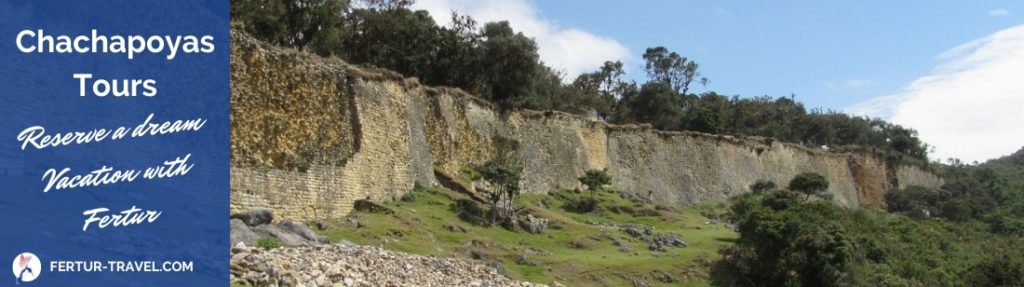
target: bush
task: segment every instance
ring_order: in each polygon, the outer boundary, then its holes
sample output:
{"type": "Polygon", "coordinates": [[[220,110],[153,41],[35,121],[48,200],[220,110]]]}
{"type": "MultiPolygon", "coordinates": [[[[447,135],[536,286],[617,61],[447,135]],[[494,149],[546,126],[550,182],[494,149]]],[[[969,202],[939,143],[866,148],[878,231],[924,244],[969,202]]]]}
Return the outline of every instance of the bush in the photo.
{"type": "Polygon", "coordinates": [[[263,249],[268,250],[281,247],[282,245],[281,241],[278,240],[278,239],[266,237],[260,239],[256,242],[256,246],[263,249]]]}
{"type": "Polygon", "coordinates": [[[578,179],[582,184],[586,185],[588,189],[592,194],[599,190],[605,185],[611,184],[612,177],[607,173],[607,169],[603,170],[590,170],[586,171],[584,175],[578,178],[578,179]]]}
{"type": "Polygon", "coordinates": [[[453,212],[457,213],[459,218],[471,224],[483,226],[487,225],[489,212],[477,202],[469,199],[459,199],[454,203],[453,203],[451,208],[453,212]]]}
{"type": "Polygon", "coordinates": [[[633,206],[626,205],[611,204],[604,206],[604,210],[605,209],[610,212],[618,214],[633,214],[635,210],[634,210],[633,206]]]}
{"type": "Polygon", "coordinates": [[[797,204],[801,201],[798,193],[792,191],[786,190],[776,190],[764,195],[762,200],[762,204],[775,210],[783,210],[797,204]]]}
{"type": "Polygon", "coordinates": [[[974,286],[1024,286],[1024,261],[1019,257],[1016,258],[1005,255],[987,259],[973,266],[964,274],[965,280],[974,286]]]}
{"type": "Polygon", "coordinates": [[[756,199],[741,201],[737,204],[754,205],[738,209],[737,218],[740,237],[735,246],[723,251],[727,264],[732,267],[737,276],[769,286],[836,286],[846,274],[847,266],[852,262],[854,247],[845,228],[838,219],[845,212],[830,202],[819,201],[813,202],[805,202],[793,199],[793,193],[788,191],[777,191],[762,200],[759,206],[756,199]],[[776,206],[767,205],[785,202],[776,206]]]}
{"type": "Polygon", "coordinates": [[[763,192],[772,190],[777,188],[777,187],[776,183],[770,180],[759,180],[753,184],[749,187],[752,192],[755,193],[761,193],[763,192]]]}
{"type": "Polygon", "coordinates": [[[888,211],[906,213],[916,216],[920,216],[922,210],[931,210],[937,200],[937,195],[934,191],[918,186],[911,186],[902,190],[887,192],[885,196],[888,211]]]}
{"type": "Polygon", "coordinates": [[[400,198],[401,201],[406,202],[410,202],[415,201],[416,197],[416,194],[413,192],[410,192],[403,194],[400,198]]]}
{"type": "Polygon", "coordinates": [[[467,166],[460,169],[460,173],[464,178],[465,179],[469,181],[477,181],[482,179],[482,176],[479,171],[478,171],[472,167],[467,166]]]}
{"type": "Polygon", "coordinates": [[[796,175],[790,182],[788,188],[793,191],[799,192],[805,194],[808,199],[811,195],[816,195],[828,189],[829,183],[822,175],[811,172],[806,172],[796,175]]]}
{"type": "Polygon", "coordinates": [[[658,210],[647,207],[639,207],[641,208],[636,208],[630,213],[635,217],[646,217],[659,216],[660,214],[658,210]]]}
{"type": "Polygon", "coordinates": [[[564,209],[572,212],[583,213],[587,213],[592,212],[597,210],[599,205],[599,200],[592,197],[581,197],[574,199],[566,199],[566,203],[563,207],[564,209]]]}

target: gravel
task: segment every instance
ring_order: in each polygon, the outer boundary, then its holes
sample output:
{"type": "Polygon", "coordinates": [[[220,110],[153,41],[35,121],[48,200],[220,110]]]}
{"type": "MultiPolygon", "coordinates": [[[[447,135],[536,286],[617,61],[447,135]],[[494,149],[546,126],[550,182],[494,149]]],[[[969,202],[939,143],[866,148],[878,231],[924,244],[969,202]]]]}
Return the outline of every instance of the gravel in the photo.
{"type": "Polygon", "coordinates": [[[413,255],[390,251],[375,247],[342,244],[279,248],[268,250],[249,247],[243,243],[231,248],[231,280],[251,286],[452,286],[545,286],[547,285],[516,281],[499,274],[497,270],[482,263],[450,258],[413,255]]]}

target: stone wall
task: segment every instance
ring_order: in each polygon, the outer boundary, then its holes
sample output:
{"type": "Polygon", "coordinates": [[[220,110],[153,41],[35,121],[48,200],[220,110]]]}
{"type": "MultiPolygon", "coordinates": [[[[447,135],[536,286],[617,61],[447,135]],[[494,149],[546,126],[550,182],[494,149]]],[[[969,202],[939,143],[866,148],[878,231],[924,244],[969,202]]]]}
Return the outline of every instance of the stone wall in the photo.
{"type": "Polygon", "coordinates": [[[350,212],[355,199],[387,200],[397,198],[416,184],[435,185],[434,170],[456,176],[467,166],[482,163],[495,156],[493,141],[497,135],[519,141],[516,155],[523,167],[522,191],[536,194],[579,187],[577,178],[589,169],[609,169],[615,188],[674,208],[701,201],[721,199],[744,192],[755,180],[771,180],[783,185],[797,173],[808,171],[818,172],[829,178],[831,198],[842,206],[884,208],[883,193],[894,186],[919,185],[934,187],[942,183],[940,178],[913,166],[892,167],[874,155],[854,153],[833,153],[761,138],[720,136],[699,133],[658,131],[646,126],[615,126],[567,113],[523,111],[499,114],[490,104],[456,89],[427,87],[389,71],[356,67],[334,59],[324,59],[294,51],[268,47],[242,34],[232,33],[232,212],[259,207],[273,208],[281,218],[304,220],[342,216],[350,212]]]}

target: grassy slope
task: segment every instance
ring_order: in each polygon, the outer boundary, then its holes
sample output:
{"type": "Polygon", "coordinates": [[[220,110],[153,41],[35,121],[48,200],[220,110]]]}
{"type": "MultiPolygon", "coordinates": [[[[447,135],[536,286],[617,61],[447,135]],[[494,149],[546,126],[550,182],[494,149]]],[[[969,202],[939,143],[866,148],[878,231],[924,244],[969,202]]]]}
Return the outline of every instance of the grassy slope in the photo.
{"type": "MultiPolygon", "coordinates": [[[[639,206],[610,193],[599,194],[602,205],[632,207],[646,210],[651,216],[640,216],[604,211],[582,214],[565,211],[563,197],[543,195],[523,195],[517,204],[529,209],[536,215],[551,220],[551,227],[544,234],[534,235],[523,232],[511,232],[499,227],[485,227],[475,226],[460,220],[450,206],[455,200],[466,196],[442,189],[414,191],[410,199],[386,203],[394,214],[354,212],[346,218],[330,222],[332,227],[322,233],[334,241],[349,240],[358,244],[380,246],[389,249],[416,254],[469,258],[474,251],[490,261],[500,261],[511,277],[523,280],[549,284],[555,281],[572,286],[632,286],[632,279],[640,279],[656,286],[707,285],[708,265],[718,258],[717,250],[734,239],[737,235],[720,224],[707,224],[708,220],[695,209],[689,209],[678,212],[655,210],[649,206],[639,206]],[[616,229],[597,226],[592,222],[609,223],[635,223],[653,226],[656,233],[672,233],[681,235],[690,245],[686,248],[671,248],[666,252],[648,251],[647,244],[616,229]],[[626,254],[613,244],[611,237],[622,238],[634,252],[626,254]],[[660,282],[658,278],[662,271],[678,281],[670,283],[660,282]],[[444,227],[451,224],[464,227],[468,232],[453,232],[444,227]],[[528,247],[544,249],[544,255],[529,254],[524,251],[528,247]],[[532,264],[518,264],[517,260],[522,254],[532,264]]],[[[564,196],[577,197],[586,195],[565,192],[564,196]]]]}

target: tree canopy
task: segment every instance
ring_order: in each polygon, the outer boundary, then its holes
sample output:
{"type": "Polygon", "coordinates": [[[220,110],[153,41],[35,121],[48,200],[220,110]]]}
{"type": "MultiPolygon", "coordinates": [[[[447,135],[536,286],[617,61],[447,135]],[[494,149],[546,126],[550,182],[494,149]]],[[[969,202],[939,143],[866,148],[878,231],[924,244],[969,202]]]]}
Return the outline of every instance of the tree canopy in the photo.
{"type": "Polygon", "coordinates": [[[806,195],[808,197],[819,194],[824,191],[829,187],[829,182],[822,175],[811,172],[807,172],[796,175],[790,182],[787,189],[799,192],[806,195]]]}

